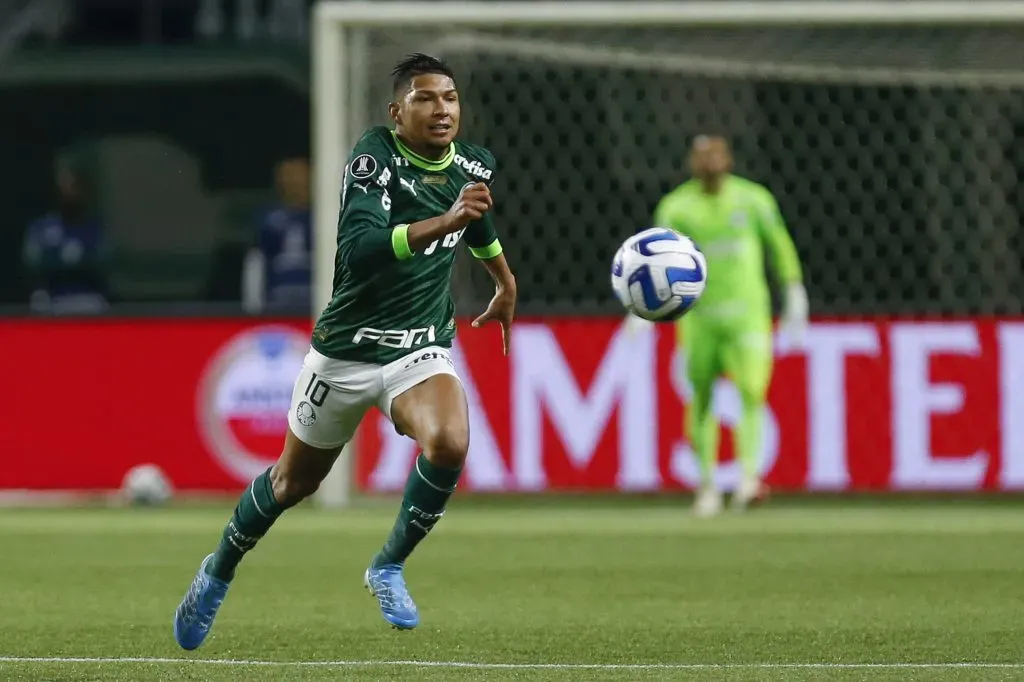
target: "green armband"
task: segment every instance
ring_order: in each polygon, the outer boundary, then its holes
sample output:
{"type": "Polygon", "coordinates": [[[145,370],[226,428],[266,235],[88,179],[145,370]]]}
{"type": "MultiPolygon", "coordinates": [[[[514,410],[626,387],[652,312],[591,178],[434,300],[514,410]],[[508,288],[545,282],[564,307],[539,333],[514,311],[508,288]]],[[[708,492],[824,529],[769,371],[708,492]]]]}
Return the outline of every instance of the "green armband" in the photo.
{"type": "Polygon", "coordinates": [[[408,237],[409,224],[403,224],[397,226],[392,230],[391,237],[391,242],[393,251],[397,260],[406,260],[412,258],[414,254],[409,244],[408,237]]]}
{"type": "Polygon", "coordinates": [[[495,257],[501,254],[503,250],[499,240],[495,239],[492,243],[485,247],[478,248],[470,247],[471,254],[478,259],[487,260],[495,257]]]}

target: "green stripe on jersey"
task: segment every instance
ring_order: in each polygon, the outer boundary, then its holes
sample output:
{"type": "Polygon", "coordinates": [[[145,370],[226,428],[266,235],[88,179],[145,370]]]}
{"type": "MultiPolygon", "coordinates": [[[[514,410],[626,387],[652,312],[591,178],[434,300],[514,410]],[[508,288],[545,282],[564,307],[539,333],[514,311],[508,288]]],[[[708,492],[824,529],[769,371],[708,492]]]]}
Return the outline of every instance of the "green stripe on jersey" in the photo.
{"type": "Polygon", "coordinates": [[[413,252],[409,244],[408,237],[409,224],[403,224],[397,226],[392,230],[391,237],[392,247],[395,255],[398,260],[407,260],[413,257],[413,252]]]}
{"type": "Polygon", "coordinates": [[[455,154],[455,142],[450,143],[448,150],[442,158],[438,160],[434,160],[428,159],[416,153],[410,149],[404,144],[392,129],[391,133],[399,151],[411,164],[422,169],[430,171],[441,171],[446,169],[453,162],[455,154]]]}
{"type": "Polygon", "coordinates": [[[497,238],[486,247],[476,248],[470,247],[471,254],[478,259],[485,260],[493,258],[501,254],[503,250],[499,240],[497,238]]]}

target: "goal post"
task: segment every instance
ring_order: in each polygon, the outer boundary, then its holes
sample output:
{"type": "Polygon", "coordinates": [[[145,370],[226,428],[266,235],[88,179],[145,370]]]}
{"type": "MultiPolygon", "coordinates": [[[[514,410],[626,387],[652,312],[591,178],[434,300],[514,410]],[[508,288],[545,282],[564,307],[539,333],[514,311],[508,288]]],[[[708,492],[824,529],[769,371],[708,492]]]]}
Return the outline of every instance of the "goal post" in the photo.
{"type": "MultiPolygon", "coordinates": [[[[355,139],[366,126],[385,123],[391,64],[409,51],[431,52],[452,61],[464,90],[463,130],[495,151],[503,176],[496,208],[507,252],[518,269],[523,312],[614,313],[606,285],[606,257],[623,234],[648,221],[652,203],[681,176],[685,140],[709,127],[733,138],[741,170],[778,192],[805,265],[815,311],[834,315],[939,313],[961,310],[1020,313],[1024,272],[1015,254],[1024,203],[1015,200],[1015,179],[1023,175],[1024,110],[1024,2],[987,0],[619,2],[440,2],[320,2],[315,6],[313,38],[314,300],[316,313],[330,300],[342,168],[355,139]],[[529,247],[556,230],[568,259],[529,247]],[[552,187],[537,189],[542,175],[558,177],[552,187]]],[[[459,263],[454,280],[456,300],[474,307],[487,302],[487,277],[459,263]]],[[[349,498],[354,451],[321,489],[324,503],[343,506],[349,498]]]]}

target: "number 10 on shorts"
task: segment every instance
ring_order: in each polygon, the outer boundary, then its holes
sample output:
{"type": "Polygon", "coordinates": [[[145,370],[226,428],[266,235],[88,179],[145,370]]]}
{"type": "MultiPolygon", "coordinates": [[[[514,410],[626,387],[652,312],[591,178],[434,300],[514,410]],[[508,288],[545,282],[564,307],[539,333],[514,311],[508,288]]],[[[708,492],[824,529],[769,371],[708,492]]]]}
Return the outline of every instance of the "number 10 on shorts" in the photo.
{"type": "Polygon", "coordinates": [[[318,374],[314,372],[311,377],[304,391],[304,394],[314,406],[322,407],[331,387],[322,380],[318,378],[318,374]]]}

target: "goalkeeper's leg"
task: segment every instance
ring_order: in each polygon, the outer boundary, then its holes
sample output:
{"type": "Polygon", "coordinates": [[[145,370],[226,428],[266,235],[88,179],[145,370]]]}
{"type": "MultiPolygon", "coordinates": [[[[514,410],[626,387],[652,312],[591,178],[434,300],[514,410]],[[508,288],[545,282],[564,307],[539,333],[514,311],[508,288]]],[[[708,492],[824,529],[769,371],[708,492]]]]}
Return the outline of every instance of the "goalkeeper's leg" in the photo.
{"type": "Polygon", "coordinates": [[[686,361],[687,377],[693,389],[693,398],[686,410],[686,433],[699,463],[701,483],[695,500],[694,511],[701,516],[712,516],[721,510],[721,495],[715,483],[715,472],[718,460],[719,434],[719,424],[712,408],[714,382],[720,372],[718,352],[714,331],[710,326],[688,316],[679,323],[677,338],[686,361]]]}
{"type": "Polygon", "coordinates": [[[760,477],[760,459],[767,392],[770,382],[773,362],[770,323],[739,329],[734,332],[722,348],[724,369],[741,396],[742,411],[736,434],[736,451],[743,472],[733,500],[735,507],[743,508],[766,497],[768,492],[760,477]]]}

